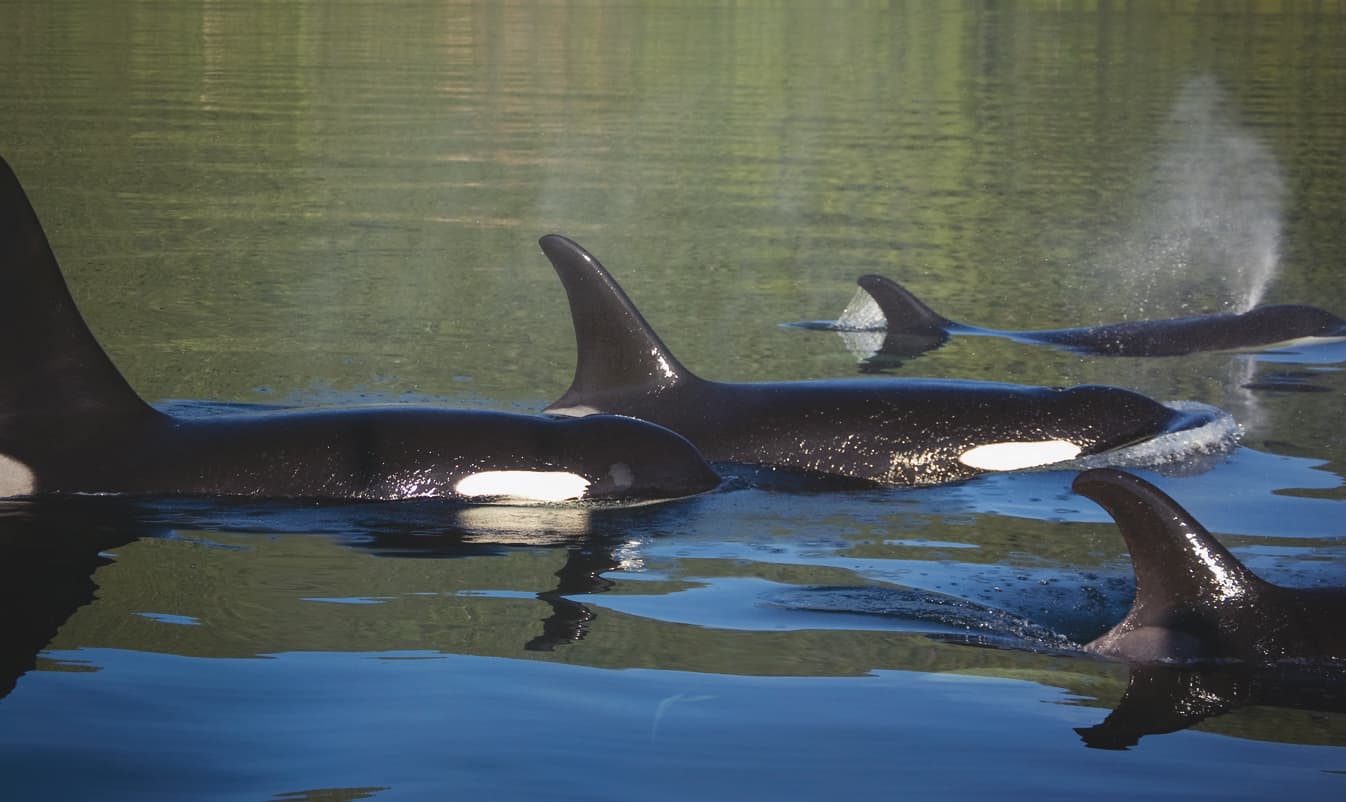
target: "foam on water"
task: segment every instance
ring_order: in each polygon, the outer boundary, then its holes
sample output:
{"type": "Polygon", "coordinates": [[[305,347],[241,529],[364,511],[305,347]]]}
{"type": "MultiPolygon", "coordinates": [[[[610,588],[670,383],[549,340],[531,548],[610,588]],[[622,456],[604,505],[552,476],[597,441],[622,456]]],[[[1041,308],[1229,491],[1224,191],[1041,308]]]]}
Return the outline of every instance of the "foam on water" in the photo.
{"type": "Polygon", "coordinates": [[[1212,406],[1190,401],[1170,401],[1165,404],[1175,410],[1197,414],[1203,413],[1211,415],[1211,421],[1197,427],[1164,434],[1137,444],[1051,466],[1055,469],[1083,470],[1103,466],[1149,468],[1185,463],[1198,457],[1229,453],[1236,447],[1244,429],[1230,414],[1212,406]]]}

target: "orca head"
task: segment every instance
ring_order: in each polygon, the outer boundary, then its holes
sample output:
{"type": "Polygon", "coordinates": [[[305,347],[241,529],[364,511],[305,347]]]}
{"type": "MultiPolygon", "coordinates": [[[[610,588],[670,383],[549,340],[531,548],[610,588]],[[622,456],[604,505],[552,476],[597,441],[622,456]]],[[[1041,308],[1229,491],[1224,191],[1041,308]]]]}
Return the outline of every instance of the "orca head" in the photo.
{"type": "Polygon", "coordinates": [[[1282,304],[1259,306],[1239,316],[1253,330],[1262,334],[1266,342],[1277,342],[1309,337],[1346,337],[1346,321],[1331,312],[1311,305],[1282,304]]]}
{"type": "Polygon", "coordinates": [[[1061,390],[1062,418],[1072,422],[1076,443],[1081,446],[1080,456],[1092,456],[1150,440],[1160,436],[1197,428],[1213,421],[1218,411],[1209,408],[1175,409],[1146,396],[1126,389],[1102,385],[1080,385],[1061,390]]]}
{"type": "Polygon", "coordinates": [[[626,503],[669,499],[698,494],[714,489],[721,481],[693,444],[677,433],[656,424],[620,415],[597,414],[583,417],[561,419],[558,423],[562,438],[559,451],[568,455],[567,469],[587,481],[580,499],[589,502],[626,503]]]}

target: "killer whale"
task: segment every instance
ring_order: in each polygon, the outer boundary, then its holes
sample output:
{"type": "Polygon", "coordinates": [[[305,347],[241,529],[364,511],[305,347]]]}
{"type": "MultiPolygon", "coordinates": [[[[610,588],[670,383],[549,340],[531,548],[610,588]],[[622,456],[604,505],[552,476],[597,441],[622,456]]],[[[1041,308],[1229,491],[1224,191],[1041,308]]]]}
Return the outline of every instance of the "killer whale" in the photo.
{"type": "Polygon", "coordinates": [[[711,462],[740,463],[888,485],[928,485],[961,480],[986,471],[1030,468],[1102,453],[1210,421],[1209,412],[1179,412],[1137,393],[1111,387],[1087,386],[1058,389],[966,381],[874,379],[772,383],[720,383],[698,378],[674,357],[605,268],[579,244],[554,233],[539,240],[567,292],[577,343],[577,369],[569,390],[545,409],[551,413],[579,416],[603,412],[625,414],[660,423],[688,437],[711,462]]]}
{"type": "MultiPolygon", "coordinates": [[[[886,322],[886,336],[879,353],[897,357],[911,357],[943,345],[953,335],[998,336],[1029,344],[1044,344],[1083,354],[1106,356],[1177,356],[1200,352],[1248,350],[1315,338],[1346,338],[1346,320],[1320,308],[1306,305],[1264,305],[1240,314],[1213,314],[1169,319],[1132,321],[1088,327],[1024,331],[1007,331],[979,328],[950,320],[938,314],[897,282],[873,274],[860,277],[856,283],[877,303],[886,322]]],[[[802,324],[811,328],[840,328],[835,324],[802,324]]]]}
{"type": "Polygon", "coordinates": [[[720,481],[688,440],[654,424],[617,416],[580,420],[522,414],[407,405],[268,411],[193,418],[171,416],[153,408],[137,395],[99,345],[76,308],[38,219],[9,163],[0,158],[0,498],[64,494],[183,495],[386,500],[435,497],[467,502],[641,501],[683,496],[711,489],[720,481]]]}
{"type": "Polygon", "coordinates": [[[1346,658],[1346,588],[1292,588],[1272,584],[1255,575],[1233,556],[1202,525],[1168,495],[1138,476],[1104,467],[1081,473],[1072,484],[1073,489],[1101,506],[1115,520],[1127,544],[1136,577],[1135,601],[1123,620],[1083,647],[1087,652],[1132,663],[1234,661],[1257,665],[1291,661],[1323,661],[1340,665],[1346,658]]]}

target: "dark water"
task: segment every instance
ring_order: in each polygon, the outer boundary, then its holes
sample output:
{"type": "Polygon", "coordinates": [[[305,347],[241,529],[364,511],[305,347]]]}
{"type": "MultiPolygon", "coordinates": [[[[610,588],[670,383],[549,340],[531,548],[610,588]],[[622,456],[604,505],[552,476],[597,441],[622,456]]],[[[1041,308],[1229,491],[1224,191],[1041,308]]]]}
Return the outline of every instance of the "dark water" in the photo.
{"type": "MultiPolygon", "coordinates": [[[[275,404],[435,397],[460,405],[538,410],[567,387],[574,353],[563,294],[534,241],[549,230],[572,235],[603,259],[686,365],[713,379],[781,379],[855,375],[857,359],[835,334],[780,328],[780,322],[837,317],[866,271],[900,279],[948,317],[991,328],[1032,329],[1303,301],[1346,313],[1341,212],[1346,196],[1346,9],[1336,3],[693,4],[120,2],[0,3],[0,150],[24,180],[90,325],[139,392],[189,413],[209,408],[172,399],[275,404]]],[[[0,782],[12,799],[805,799],[862,798],[1341,799],[1346,792],[1346,714],[1318,677],[1250,678],[1133,672],[1071,650],[1122,617],[1133,586],[1122,541],[1097,507],[1069,492],[1070,472],[993,476],[945,488],[817,493],[730,488],[688,501],[624,511],[451,510],[435,505],[11,504],[0,507],[4,698],[0,699],[0,782]],[[1198,711],[1186,720],[1159,704],[1099,730],[1129,684],[1198,711]],[[1231,710],[1201,720],[1199,699],[1232,700],[1231,710]]],[[[1341,346],[1294,354],[1105,360],[985,338],[963,338],[893,370],[897,374],[1063,384],[1096,380],[1227,408],[1245,429],[1237,452],[1147,472],[1264,577],[1290,585],[1346,584],[1346,447],[1341,346]]]]}

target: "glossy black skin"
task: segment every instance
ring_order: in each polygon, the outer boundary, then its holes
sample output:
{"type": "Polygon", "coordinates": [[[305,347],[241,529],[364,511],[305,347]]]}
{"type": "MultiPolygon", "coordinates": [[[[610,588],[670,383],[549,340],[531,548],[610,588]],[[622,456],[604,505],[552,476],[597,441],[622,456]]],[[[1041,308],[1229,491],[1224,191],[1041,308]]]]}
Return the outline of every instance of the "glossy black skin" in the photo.
{"type": "Polygon", "coordinates": [[[1136,393],[1110,387],[1090,386],[1059,389],[961,381],[871,379],[776,383],[724,383],[701,380],[677,362],[602,265],[577,244],[556,234],[539,241],[567,291],[577,338],[577,372],[570,390],[546,410],[563,414],[614,412],[653,421],[687,436],[709,460],[769,466],[889,485],[930,485],[968,478],[983,471],[960,462],[958,455],[980,444],[1066,439],[1082,447],[1082,455],[1096,454],[1206,422],[1207,417],[1177,412],[1136,393]]]}
{"type": "Polygon", "coordinates": [[[1302,305],[1265,305],[1240,314],[1216,314],[1160,320],[1133,321],[1089,327],[1027,331],[1004,331],[972,327],[940,316],[896,282],[877,275],[863,275],[858,281],[859,286],[873,297],[887,320],[887,336],[880,352],[894,356],[912,356],[941,345],[952,335],[998,336],[1026,343],[1046,344],[1085,354],[1107,356],[1176,356],[1200,352],[1256,349],[1301,338],[1346,336],[1346,320],[1317,307],[1302,305]]]}
{"type": "Polygon", "coordinates": [[[475,472],[516,470],[572,472],[591,481],[584,500],[636,501],[689,495],[716,487],[718,479],[692,445],[677,434],[642,421],[612,416],[580,421],[509,413],[398,405],[252,413],[194,418],[175,418],[153,409],[137,396],[99,346],[76,309],[36,216],[10,167],[0,159],[0,399],[0,494],[21,495],[92,493],[388,500],[431,497],[478,501],[455,493],[454,484],[475,472]],[[33,477],[15,479],[12,461],[21,462],[33,477]]]}
{"type": "Polygon", "coordinates": [[[637,501],[693,494],[716,487],[718,479],[687,440],[659,427],[619,416],[573,419],[409,405],[390,406],[259,412],[185,420],[154,412],[143,416],[99,421],[99,426],[86,428],[57,418],[37,422],[29,415],[21,438],[0,435],[0,451],[25,462],[37,476],[35,495],[54,493],[109,493],[131,495],[190,495],[369,500],[432,498],[472,500],[455,493],[454,485],[466,476],[483,471],[566,471],[590,480],[584,500],[637,501]]]}
{"type": "Polygon", "coordinates": [[[1295,589],[1267,583],[1247,569],[1176,502],[1153,485],[1133,475],[1108,468],[1082,472],[1072,488],[1102,506],[1117,523],[1129,549],[1136,577],[1136,598],[1124,620],[1085,647],[1090,652],[1131,663],[1235,661],[1254,665],[1314,661],[1340,665],[1346,656],[1346,588],[1295,589]]]}

